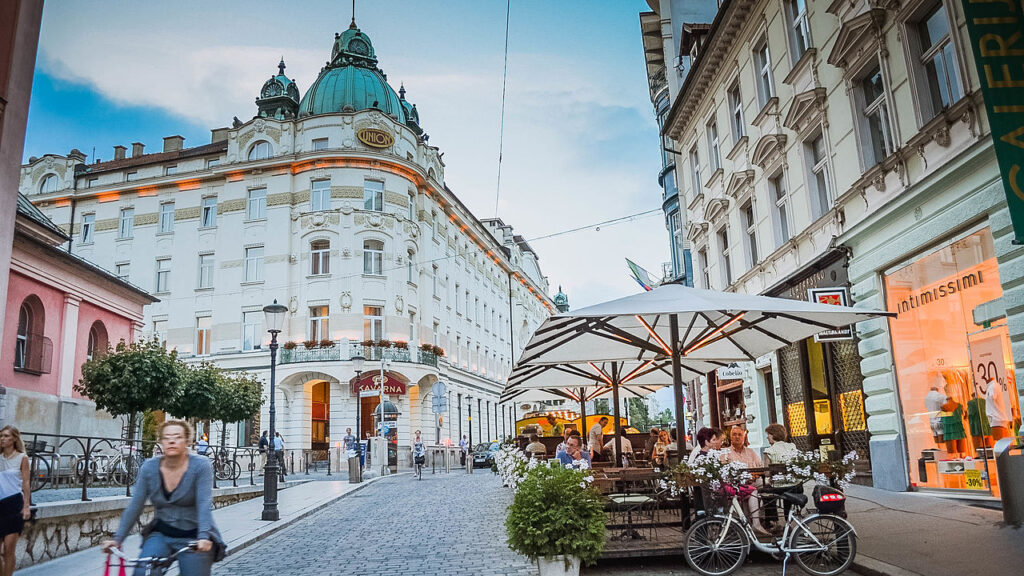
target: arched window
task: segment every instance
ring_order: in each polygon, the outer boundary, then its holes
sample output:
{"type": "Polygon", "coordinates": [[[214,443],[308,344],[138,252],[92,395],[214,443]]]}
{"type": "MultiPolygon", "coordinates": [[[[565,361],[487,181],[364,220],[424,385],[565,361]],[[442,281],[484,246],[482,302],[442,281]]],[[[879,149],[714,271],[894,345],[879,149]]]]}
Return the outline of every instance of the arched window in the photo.
{"type": "Polygon", "coordinates": [[[55,174],[47,174],[40,183],[39,194],[45,194],[55,192],[58,190],[59,180],[55,174]]]}
{"type": "Polygon", "coordinates": [[[266,141],[258,141],[252,145],[249,151],[248,158],[249,161],[260,160],[269,158],[272,152],[270,143],[266,141]]]}
{"type": "Polygon", "coordinates": [[[108,346],[108,336],[105,327],[101,321],[97,320],[91,326],[88,338],[87,349],[87,360],[91,360],[97,357],[105,354],[108,346]]]}
{"type": "Polygon", "coordinates": [[[310,275],[330,274],[329,265],[330,241],[325,239],[319,239],[310,243],[311,257],[311,262],[310,275]]]}
{"type": "Polygon", "coordinates": [[[43,336],[43,328],[45,324],[45,313],[42,303],[37,296],[32,295],[26,298],[20,305],[15,343],[14,368],[18,370],[40,374],[49,372],[52,353],[52,345],[48,339],[43,336]]]}
{"type": "Polygon", "coordinates": [[[382,275],[382,271],[384,243],[378,240],[366,240],[363,244],[364,268],[364,274],[373,275],[382,275]]]}

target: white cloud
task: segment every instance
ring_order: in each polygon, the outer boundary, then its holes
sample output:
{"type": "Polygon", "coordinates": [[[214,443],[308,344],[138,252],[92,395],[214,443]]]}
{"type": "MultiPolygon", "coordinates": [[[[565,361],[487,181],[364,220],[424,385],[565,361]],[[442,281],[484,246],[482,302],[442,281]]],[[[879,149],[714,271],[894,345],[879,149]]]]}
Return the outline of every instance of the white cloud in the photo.
{"type": "MultiPolygon", "coordinates": [[[[276,17],[279,4],[231,5],[188,4],[179,10],[174,5],[90,4],[90,11],[70,2],[47,4],[40,50],[42,64],[51,75],[87,85],[117,103],[157,107],[189,121],[214,127],[228,125],[234,115],[247,120],[255,111],[254,98],[283,53],[291,76],[305,92],[329,55],[333,32],[345,27],[333,4],[294,12],[286,19],[276,17]],[[335,16],[325,24],[324,13],[335,16]]],[[[644,80],[636,18],[623,25],[621,33],[635,35],[636,69],[610,69],[601,44],[582,32],[578,41],[592,48],[593,58],[581,59],[563,56],[556,44],[575,41],[571,37],[518,43],[530,46],[530,53],[514,50],[510,56],[499,216],[529,238],[659,207],[657,137],[644,80]]],[[[423,34],[413,21],[370,27],[382,19],[372,15],[361,21],[373,40],[381,65],[395,87],[403,80],[433,143],[445,151],[446,181],[479,218],[494,215],[502,60],[500,41],[463,46],[440,34],[423,34]]],[[[575,308],[637,291],[637,285],[628,277],[623,258],[630,257],[656,273],[667,258],[667,235],[660,215],[631,222],[534,242],[553,288],[561,283],[575,308]]],[[[384,12],[378,5],[360,8],[367,13],[384,12]]]]}

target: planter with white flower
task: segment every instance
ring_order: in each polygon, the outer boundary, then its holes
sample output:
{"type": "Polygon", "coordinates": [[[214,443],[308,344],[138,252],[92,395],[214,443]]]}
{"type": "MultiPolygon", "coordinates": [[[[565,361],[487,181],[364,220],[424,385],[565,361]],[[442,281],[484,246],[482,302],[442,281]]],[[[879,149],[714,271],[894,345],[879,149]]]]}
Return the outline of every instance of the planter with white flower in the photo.
{"type": "Polygon", "coordinates": [[[541,576],[578,575],[581,564],[589,565],[596,561],[602,552],[605,539],[605,517],[601,495],[594,486],[590,470],[584,468],[562,467],[556,463],[549,465],[532,466],[519,483],[506,520],[509,548],[538,562],[541,576]]]}

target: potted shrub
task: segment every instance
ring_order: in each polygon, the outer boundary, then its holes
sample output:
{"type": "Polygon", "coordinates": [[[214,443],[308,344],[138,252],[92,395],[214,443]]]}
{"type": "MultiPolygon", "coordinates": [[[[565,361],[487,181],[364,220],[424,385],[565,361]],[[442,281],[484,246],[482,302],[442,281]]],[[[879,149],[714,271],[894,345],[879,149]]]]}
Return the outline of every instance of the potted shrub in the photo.
{"type": "Polygon", "coordinates": [[[433,346],[433,351],[436,355],[441,357],[445,356],[445,352],[443,348],[437,346],[433,346]]]}
{"type": "Polygon", "coordinates": [[[311,349],[315,348],[318,344],[319,343],[315,340],[306,340],[302,343],[306,349],[311,349]]]}
{"type": "Polygon", "coordinates": [[[333,340],[327,339],[322,339],[319,343],[319,347],[324,348],[331,348],[335,346],[335,342],[333,340]]]}
{"type": "Polygon", "coordinates": [[[564,468],[557,464],[553,466],[537,466],[527,472],[524,479],[518,484],[506,521],[509,548],[537,561],[541,576],[578,575],[581,564],[592,564],[601,554],[605,539],[605,518],[601,496],[591,483],[593,479],[588,469],[564,468]]]}
{"type": "Polygon", "coordinates": [[[283,344],[283,348],[286,350],[292,350],[296,348],[298,344],[294,341],[288,341],[283,344]]]}

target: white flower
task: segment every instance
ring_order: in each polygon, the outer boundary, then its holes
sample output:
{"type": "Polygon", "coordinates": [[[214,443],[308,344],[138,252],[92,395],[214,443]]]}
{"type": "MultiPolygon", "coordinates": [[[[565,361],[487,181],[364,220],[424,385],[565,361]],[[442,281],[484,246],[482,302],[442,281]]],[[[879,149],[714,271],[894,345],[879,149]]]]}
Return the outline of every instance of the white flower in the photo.
{"type": "Polygon", "coordinates": [[[581,486],[579,487],[584,489],[588,486],[587,485],[586,483],[581,481],[579,485],[581,486]]]}
{"type": "Polygon", "coordinates": [[[592,483],[594,481],[594,477],[592,476],[587,476],[583,479],[588,483],[592,483]]]}

